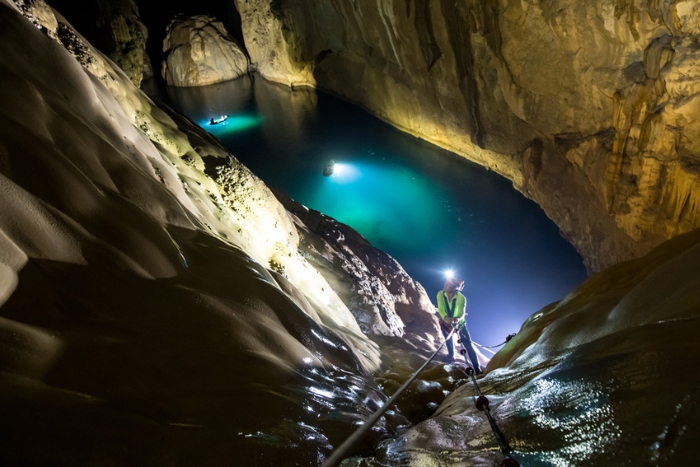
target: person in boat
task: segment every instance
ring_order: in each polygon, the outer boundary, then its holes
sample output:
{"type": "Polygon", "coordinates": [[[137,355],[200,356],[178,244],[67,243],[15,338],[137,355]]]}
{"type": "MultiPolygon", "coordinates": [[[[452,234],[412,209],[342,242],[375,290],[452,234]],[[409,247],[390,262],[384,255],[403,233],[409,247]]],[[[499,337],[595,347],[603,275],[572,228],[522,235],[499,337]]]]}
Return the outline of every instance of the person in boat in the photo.
{"type": "Polygon", "coordinates": [[[223,115],[216,119],[212,117],[210,120],[210,125],[213,125],[221,123],[228,119],[228,115],[223,115]]]}
{"type": "MultiPolygon", "coordinates": [[[[454,277],[447,279],[443,288],[437,295],[438,313],[440,321],[440,328],[446,340],[453,328],[458,328],[457,332],[466,351],[469,359],[476,374],[481,374],[482,370],[465,321],[467,315],[466,310],[466,297],[461,292],[465,283],[462,279],[454,277]]],[[[454,362],[454,351],[453,334],[446,344],[450,362],[454,362]]]]}

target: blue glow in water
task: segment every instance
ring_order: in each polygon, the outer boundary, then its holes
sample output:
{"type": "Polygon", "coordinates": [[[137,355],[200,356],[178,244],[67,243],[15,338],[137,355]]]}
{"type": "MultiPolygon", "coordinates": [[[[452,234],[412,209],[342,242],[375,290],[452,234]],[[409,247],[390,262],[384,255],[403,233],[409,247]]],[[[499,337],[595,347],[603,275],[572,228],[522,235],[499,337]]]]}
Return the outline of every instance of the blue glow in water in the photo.
{"type": "Polygon", "coordinates": [[[306,183],[304,188],[295,192],[304,198],[306,204],[354,228],[373,243],[377,248],[395,252],[412,252],[417,242],[426,243],[439,234],[437,214],[441,204],[437,187],[407,168],[395,168],[377,163],[358,162],[356,163],[337,163],[335,173],[329,177],[313,177],[306,183]],[[419,215],[414,211],[419,205],[424,212],[419,215]]]}
{"type": "Polygon", "coordinates": [[[536,204],[516,192],[509,181],[446,151],[402,133],[361,110],[333,97],[307,89],[294,90],[257,79],[242,78],[231,82],[200,88],[169,89],[167,97],[173,107],[183,112],[220,139],[235,156],[270,186],[284,191],[297,201],[352,226],[374,245],[395,257],[409,273],[423,285],[433,300],[444,283],[444,270],[451,269],[465,281],[469,329],[474,340],[487,345],[502,342],[508,334],[517,331],[528,316],[544,306],[563,297],[586,277],[581,257],[536,204]],[[229,114],[229,126],[208,125],[210,117],[229,114]],[[322,176],[323,167],[331,159],[336,161],[338,170],[330,177],[322,176]],[[234,116],[245,116],[244,124],[234,124],[234,116]]]}
{"type": "Polygon", "coordinates": [[[217,117],[210,117],[210,119],[201,119],[197,121],[197,124],[206,130],[219,138],[224,137],[229,134],[246,130],[262,124],[262,118],[258,115],[252,115],[240,114],[238,115],[230,115],[223,121],[213,124],[211,122],[211,118],[217,119],[217,117]]]}

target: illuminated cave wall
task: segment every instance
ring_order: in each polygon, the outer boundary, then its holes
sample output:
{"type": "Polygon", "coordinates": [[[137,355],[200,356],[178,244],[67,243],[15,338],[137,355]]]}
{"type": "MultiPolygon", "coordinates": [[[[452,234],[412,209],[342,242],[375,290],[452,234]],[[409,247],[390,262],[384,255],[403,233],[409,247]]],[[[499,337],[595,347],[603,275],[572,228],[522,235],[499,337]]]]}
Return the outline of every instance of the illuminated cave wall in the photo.
{"type": "MultiPolygon", "coordinates": [[[[698,161],[700,125],[697,42],[700,29],[700,5],[692,1],[670,1],[659,4],[611,0],[543,2],[477,1],[454,2],[421,0],[376,2],[360,1],[237,0],[233,2],[210,0],[199,2],[174,1],[160,7],[140,1],[140,14],[149,29],[148,53],[156,65],[161,62],[164,27],[175,14],[211,13],[222,19],[235,38],[243,38],[255,68],[267,79],[293,85],[317,86],[359,104],[399,128],[462,155],[511,179],[516,188],[540,204],[584,257],[590,272],[622,260],[640,256],[662,241],[700,226],[698,161]]],[[[97,2],[102,8],[111,2],[97,2]]]]}
{"type": "Polygon", "coordinates": [[[694,1],[661,2],[602,0],[525,1],[521,2],[468,0],[463,2],[416,0],[358,1],[236,0],[247,49],[257,70],[268,79],[292,85],[309,85],[330,91],[364,107],[395,126],[471,159],[511,179],[515,187],[540,204],[584,257],[589,270],[596,271],[622,260],[638,257],[666,239],[700,226],[700,169],[700,53],[696,46],[700,33],[700,4],[694,1]]]}

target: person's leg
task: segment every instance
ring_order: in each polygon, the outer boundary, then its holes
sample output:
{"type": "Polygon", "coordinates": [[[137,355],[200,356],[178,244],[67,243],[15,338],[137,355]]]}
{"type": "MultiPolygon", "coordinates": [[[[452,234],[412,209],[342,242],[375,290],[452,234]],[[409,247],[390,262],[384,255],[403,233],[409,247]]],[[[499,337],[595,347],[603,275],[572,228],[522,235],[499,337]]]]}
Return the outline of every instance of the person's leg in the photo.
{"type": "Polygon", "coordinates": [[[445,345],[446,345],[450,361],[454,361],[454,344],[453,335],[448,339],[447,339],[451,332],[446,326],[441,323],[440,328],[443,334],[443,338],[447,341],[445,345]]]}
{"type": "Polygon", "coordinates": [[[471,361],[473,369],[478,373],[482,371],[479,363],[478,358],[469,333],[466,324],[460,327],[459,333],[460,337],[462,346],[466,349],[470,362],[471,361]]]}

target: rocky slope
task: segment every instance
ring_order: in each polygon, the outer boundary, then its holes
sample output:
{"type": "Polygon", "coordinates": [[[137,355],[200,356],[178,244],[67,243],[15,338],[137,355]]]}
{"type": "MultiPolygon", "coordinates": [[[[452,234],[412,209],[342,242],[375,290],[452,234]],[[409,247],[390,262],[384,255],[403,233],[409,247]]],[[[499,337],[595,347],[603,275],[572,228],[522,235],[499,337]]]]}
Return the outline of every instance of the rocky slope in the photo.
{"type": "Polygon", "coordinates": [[[539,203],[584,257],[590,271],[644,254],[666,239],[700,226],[700,137],[700,53],[697,45],[700,35],[700,6],[696,1],[582,0],[402,1],[351,0],[308,2],[289,0],[235,0],[242,18],[246,47],[257,70],[268,79],[292,85],[317,86],[353,101],[398,127],[495,170],[512,180],[515,187],[539,203]]]}
{"type": "MultiPolygon", "coordinates": [[[[489,363],[486,377],[476,381],[490,401],[492,414],[512,449],[512,456],[523,466],[606,466],[624,464],[650,466],[672,466],[694,463],[696,441],[700,435],[700,377],[694,369],[700,362],[697,337],[700,325],[700,229],[667,241],[642,258],[616,265],[590,278],[564,299],[533,314],[518,333],[489,363]]],[[[475,408],[476,389],[468,382],[451,394],[432,417],[408,430],[395,440],[384,443],[372,458],[347,460],[341,465],[369,467],[416,465],[428,467],[486,466],[499,465],[504,458],[484,414],[475,408]]]]}
{"type": "MultiPolygon", "coordinates": [[[[381,366],[379,347],[365,335],[343,297],[351,297],[379,284],[364,260],[347,248],[341,258],[356,268],[346,282],[331,284],[307,257],[301,239],[329,251],[341,245],[325,243],[277,201],[264,184],[195,124],[148,99],[115,64],[96,51],[69,23],[40,0],[0,1],[0,325],[0,465],[223,465],[242,457],[251,465],[313,465],[346,435],[383,397],[368,374],[381,366]]],[[[407,279],[399,265],[388,262],[381,266],[385,277],[402,276],[402,296],[385,291],[380,314],[373,303],[356,302],[351,307],[356,314],[386,320],[367,324],[383,334],[407,334],[420,352],[434,348],[432,307],[420,286],[407,279]],[[415,299],[408,311],[401,308],[406,295],[415,299]]],[[[375,435],[384,436],[394,428],[389,423],[375,435]]],[[[340,263],[328,255],[330,266],[340,263]]]]}

